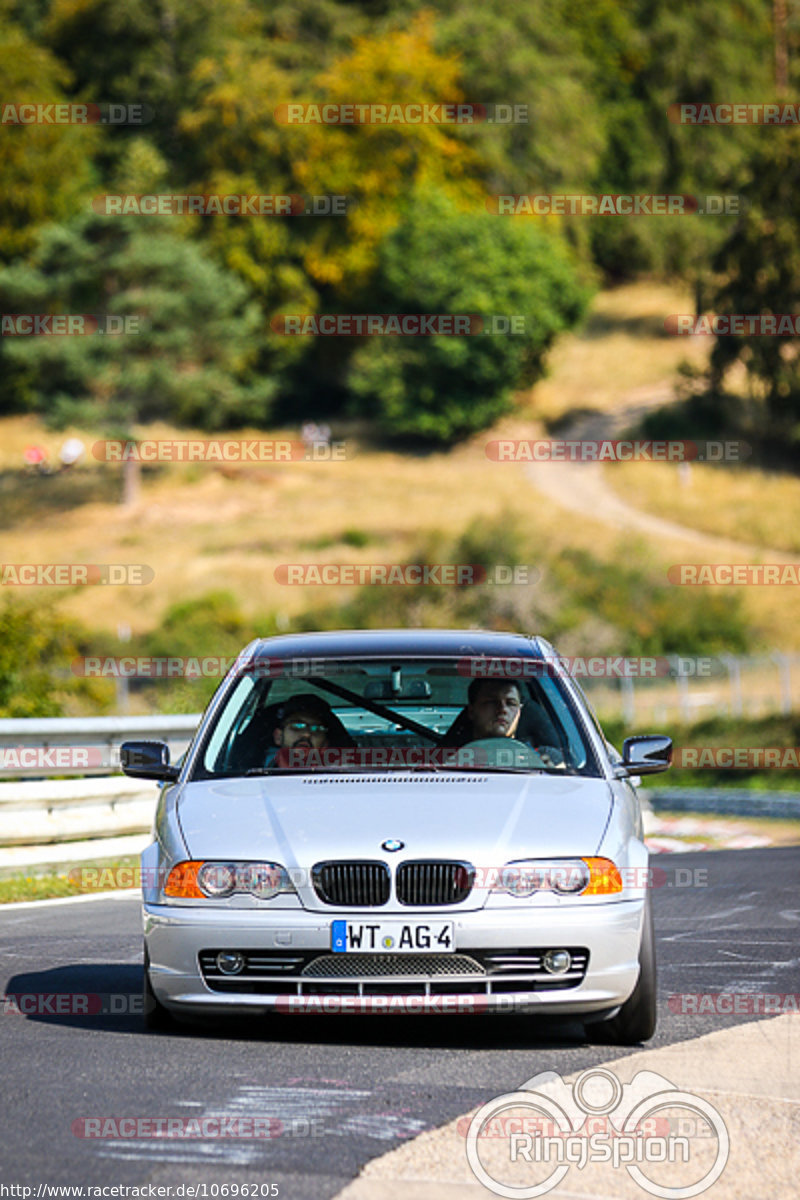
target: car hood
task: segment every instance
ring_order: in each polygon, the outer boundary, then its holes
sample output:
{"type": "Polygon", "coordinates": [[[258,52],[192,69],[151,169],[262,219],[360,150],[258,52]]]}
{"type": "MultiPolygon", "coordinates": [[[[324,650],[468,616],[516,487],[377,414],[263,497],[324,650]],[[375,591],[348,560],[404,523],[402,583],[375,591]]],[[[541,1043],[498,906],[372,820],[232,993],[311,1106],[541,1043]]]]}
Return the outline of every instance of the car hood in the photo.
{"type": "Polygon", "coordinates": [[[596,855],[611,814],[613,800],[610,786],[602,779],[532,775],[415,774],[408,777],[389,773],[376,775],[273,776],[186,784],[179,802],[178,817],[191,859],[271,860],[290,868],[307,868],[320,860],[348,858],[392,861],[393,856],[381,848],[388,838],[402,841],[402,857],[460,859],[482,866],[524,856],[596,855]]]}

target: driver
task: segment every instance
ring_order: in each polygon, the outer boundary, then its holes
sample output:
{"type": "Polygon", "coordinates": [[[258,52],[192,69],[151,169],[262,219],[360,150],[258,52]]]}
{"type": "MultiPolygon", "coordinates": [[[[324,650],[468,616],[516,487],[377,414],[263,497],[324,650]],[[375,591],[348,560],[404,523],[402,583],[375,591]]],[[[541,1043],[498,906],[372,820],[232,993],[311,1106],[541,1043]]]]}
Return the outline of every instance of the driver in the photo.
{"type": "Polygon", "coordinates": [[[501,679],[475,679],[470,684],[468,692],[467,718],[471,725],[471,735],[467,740],[503,737],[514,738],[519,725],[522,708],[522,699],[519,687],[515,682],[501,679]]]}
{"type": "Polygon", "coordinates": [[[320,754],[330,749],[334,756],[337,748],[354,746],[355,742],[339,718],[323,698],[313,693],[301,693],[290,698],[277,710],[275,726],[272,733],[273,746],[268,753],[266,766],[293,767],[303,766],[307,761],[313,765],[320,765],[320,754]]]}
{"type": "Polygon", "coordinates": [[[273,741],[279,749],[278,758],[288,758],[288,755],[280,755],[280,750],[301,749],[310,749],[321,750],[329,746],[331,728],[334,718],[329,706],[322,698],[310,693],[304,693],[289,700],[278,712],[278,722],[273,732],[273,741]]]}

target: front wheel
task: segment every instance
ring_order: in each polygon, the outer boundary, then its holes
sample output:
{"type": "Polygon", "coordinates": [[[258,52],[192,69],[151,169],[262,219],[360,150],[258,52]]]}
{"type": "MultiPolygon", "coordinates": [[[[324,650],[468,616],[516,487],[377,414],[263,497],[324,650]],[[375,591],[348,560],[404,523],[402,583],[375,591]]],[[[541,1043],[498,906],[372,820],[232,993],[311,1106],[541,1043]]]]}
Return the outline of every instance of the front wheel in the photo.
{"type": "Polygon", "coordinates": [[[171,1013],[157,998],[152,987],[150,976],[150,963],[148,950],[145,943],[144,952],[143,975],[143,1017],[145,1028],[151,1031],[159,1031],[169,1029],[173,1024],[173,1019],[171,1013]]]}
{"type": "Polygon", "coordinates": [[[640,973],[634,991],[615,1016],[605,1020],[585,1025],[588,1040],[596,1043],[628,1046],[638,1044],[651,1038],[655,1032],[657,1016],[656,993],[656,967],[655,942],[651,901],[647,895],[643,931],[639,955],[640,973]]]}

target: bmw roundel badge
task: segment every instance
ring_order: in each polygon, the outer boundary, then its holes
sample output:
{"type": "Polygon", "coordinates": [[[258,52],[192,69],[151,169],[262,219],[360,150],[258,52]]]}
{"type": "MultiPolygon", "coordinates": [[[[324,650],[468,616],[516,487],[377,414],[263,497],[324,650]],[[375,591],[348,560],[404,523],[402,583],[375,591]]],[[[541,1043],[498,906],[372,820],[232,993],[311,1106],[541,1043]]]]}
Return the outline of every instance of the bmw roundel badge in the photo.
{"type": "Polygon", "coordinates": [[[404,848],[405,843],[397,839],[386,839],[382,844],[382,848],[388,852],[393,852],[398,851],[404,848]]]}

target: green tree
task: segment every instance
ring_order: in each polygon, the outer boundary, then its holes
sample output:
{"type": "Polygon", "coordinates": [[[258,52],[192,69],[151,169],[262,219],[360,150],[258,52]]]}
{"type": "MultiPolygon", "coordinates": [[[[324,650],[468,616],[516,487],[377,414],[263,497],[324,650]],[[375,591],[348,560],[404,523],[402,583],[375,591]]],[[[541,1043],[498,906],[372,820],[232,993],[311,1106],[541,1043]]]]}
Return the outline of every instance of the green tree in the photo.
{"type": "MultiPolygon", "coordinates": [[[[716,312],[750,314],[796,314],[800,309],[800,213],[796,204],[800,180],[800,130],[772,129],[751,164],[745,192],[751,206],[724,243],[714,262],[720,281],[709,306],[716,312]]],[[[770,443],[795,457],[800,446],[800,362],[796,337],[742,335],[717,338],[712,352],[709,378],[710,394],[700,403],[715,401],[717,407],[732,404],[724,392],[727,374],[736,362],[745,365],[749,393],[739,399],[739,418],[759,441],[770,443]]]]}
{"type": "MultiPolygon", "coordinates": [[[[415,187],[436,188],[464,205],[483,207],[479,158],[468,145],[460,126],[428,122],[387,124],[367,122],[362,124],[303,124],[289,127],[293,173],[299,189],[308,193],[345,195],[349,201],[346,217],[313,224],[303,253],[307,272],[319,286],[334,289],[342,305],[369,281],[375,271],[379,245],[400,221],[409,194],[415,187]]],[[[453,102],[463,99],[456,56],[437,53],[433,46],[434,26],[430,13],[420,15],[400,32],[357,38],[351,52],[339,58],[315,80],[316,98],[336,105],[357,99],[388,104],[453,102]]]]}
{"type": "Polygon", "coordinates": [[[391,436],[419,438],[434,443],[449,443],[487,427],[511,409],[513,389],[532,384],[543,372],[543,357],[557,336],[580,319],[591,295],[563,241],[537,224],[499,221],[486,214],[463,213],[445,198],[434,195],[414,200],[403,223],[382,243],[374,295],[377,313],[475,314],[485,319],[484,332],[472,336],[374,337],[355,351],[348,378],[358,412],[376,416],[380,427],[391,436]],[[492,317],[522,319],[523,332],[492,332],[492,317]]]}
{"type": "MultiPolygon", "coordinates": [[[[177,178],[184,174],[183,163],[186,150],[178,133],[180,114],[194,106],[198,94],[192,75],[197,62],[230,37],[247,38],[249,0],[53,0],[39,31],[44,44],[70,69],[75,93],[95,103],[139,104],[147,106],[145,126],[177,178]]],[[[110,171],[129,137],[141,131],[141,127],[123,125],[113,129],[113,139],[105,144],[102,162],[104,172],[110,171]]]]}
{"type": "MultiPolygon", "coordinates": [[[[56,424],[98,422],[123,428],[160,417],[213,429],[266,420],[275,383],[258,375],[259,338],[265,318],[243,284],[219,266],[194,243],[167,232],[157,218],[112,218],[89,215],[46,231],[31,261],[0,271],[0,300],[4,312],[90,314],[132,321],[126,333],[82,336],[4,338],[2,354],[28,386],[23,399],[56,424]]],[[[6,407],[21,398],[6,396],[6,407]]]]}
{"type": "MultiPolygon", "coordinates": [[[[758,0],[720,6],[712,0],[681,0],[671,6],[638,0],[631,4],[608,0],[579,0],[574,21],[595,67],[592,92],[606,122],[607,145],[591,189],[597,192],[675,194],[703,197],[741,191],[741,177],[747,158],[764,133],[755,127],[682,125],[667,118],[670,106],[683,103],[717,103],[747,98],[764,101],[773,98],[771,7],[758,0]]],[[[648,271],[689,276],[701,302],[711,256],[730,230],[731,217],[702,214],[679,217],[593,218],[589,224],[593,258],[611,277],[631,277],[648,271]]]]}
{"type": "MultiPolygon", "coordinates": [[[[484,165],[484,182],[488,192],[517,192],[583,190],[597,168],[605,143],[604,121],[592,93],[593,66],[582,45],[580,31],[575,28],[575,0],[529,0],[524,4],[510,4],[503,0],[441,0],[435,5],[436,21],[433,44],[438,53],[456,59],[459,84],[467,100],[484,104],[523,105],[526,110],[521,121],[478,123],[465,134],[484,165]]],[[[407,3],[394,6],[393,20],[407,21],[407,3]]],[[[414,0],[412,7],[427,8],[426,0],[414,0]]]]}
{"type": "Polygon", "coordinates": [[[0,125],[0,171],[4,183],[0,197],[0,260],[8,261],[32,249],[39,229],[46,223],[70,217],[88,195],[91,174],[91,156],[97,147],[101,131],[95,126],[52,124],[13,124],[10,106],[63,102],[70,80],[69,73],[61,63],[0,12],[0,94],[9,122],[0,125]]]}
{"type": "Polygon", "coordinates": [[[84,689],[84,682],[71,675],[71,663],[79,653],[80,633],[73,625],[58,614],[53,605],[7,597],[0,607],[0,717],[7,718],[62,716],[66,699],[84,689]]]}

